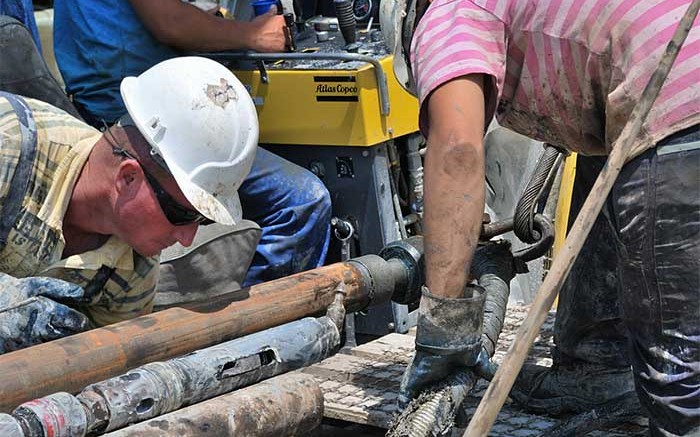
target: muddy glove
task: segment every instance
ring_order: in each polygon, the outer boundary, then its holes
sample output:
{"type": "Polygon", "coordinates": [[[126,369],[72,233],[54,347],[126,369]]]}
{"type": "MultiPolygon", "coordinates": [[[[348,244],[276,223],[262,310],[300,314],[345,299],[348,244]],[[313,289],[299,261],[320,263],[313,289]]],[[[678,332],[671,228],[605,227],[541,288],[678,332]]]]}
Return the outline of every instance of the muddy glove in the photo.
{"type": "Polygon", "coordinates": [[[446,378],[456,369],[474,366],[481,349],[481,340],[485,294],[484,289],[476,285],[468,285],[465,289],[465,298],[447,298],[435,296],[424,287],[419,309],[416,339],[416,352],[402,379],[398,405],[403,408],[424,389],[446,378]]]}
{"type": "Polygon", "coordinates": [[[81,287],[59,279],[44,277],[33,277],[18,279],[0,272],[0,354],[81,332],[90,328],[90,324],[85,315],[63,304],[76,304],[84,301],[84,292],[81,287]]]}

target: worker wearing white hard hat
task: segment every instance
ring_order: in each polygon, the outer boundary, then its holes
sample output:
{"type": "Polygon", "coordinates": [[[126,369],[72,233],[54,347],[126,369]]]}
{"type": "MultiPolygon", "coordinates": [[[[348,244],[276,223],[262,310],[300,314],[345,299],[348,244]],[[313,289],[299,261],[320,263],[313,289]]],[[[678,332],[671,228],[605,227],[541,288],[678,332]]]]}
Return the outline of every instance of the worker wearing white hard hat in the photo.
{"type": "Polygon", "coordinates": [[[0,93],[0,135],[3,153],[0,162],[0,191],[5,194],[0,202],[0,353],[6,352],[148,313],[153,306],[160,251],[176,243],[189,247],[200,225],[213,222],[233,225],[242,215],[237,190],[249,171],[256,154],[258,127],[253,101],[231,71],[208,59],[188,57],[164,61],[141,75],[125,79],[121,88],[130,114],[102,133],[48,103],[8,93],[0,93]]]}
{"type": "MultiPolygon", "coordinates": [[[[229,50],[254,50],[260,52],[279,52],[285,49],[284,19],[273,7],[266,13],[247,21],[237,14],[235,20],[221,18],[201,2],[194,4],[177,0],[94,0],[87,2],[56,0],[54,4],[54,51],[66,88],[83,119],[92,126],[102,127],[102,120],[112,125],[125,113],[134,109],[121,87],[121,80],[130,75],[147,81],[144,72],[163,60],[177,58],[187,53],[229,50]]],[[[262,230],[251,264],[241,285],[248,286],[322,266],[329,248],[331,208],[330,194],[321,180],[309,170],[293,163],[263,148],[258,148],[250,173],[242,182],[238,191],[245,219],[255,222],[262,230]]],[[[162,97],[146,88],[147,99],[134,94],[143,107],[154,103],[162,97]]],[[[198,125],[193,122],[185,134],[196,137],[196,129],[219,129],[214,122],[198,125]]],[[[148,79],[149,84],[159,85],[158,80],[148,79]]],[[[209,206],[220,210],[226,208],[223,202],[219,207],[209,206]]],[[[238,261],[221,259],[224,264],[238,261]]],[[[171,169],[177,178],[178,169],[171,169]]]]}

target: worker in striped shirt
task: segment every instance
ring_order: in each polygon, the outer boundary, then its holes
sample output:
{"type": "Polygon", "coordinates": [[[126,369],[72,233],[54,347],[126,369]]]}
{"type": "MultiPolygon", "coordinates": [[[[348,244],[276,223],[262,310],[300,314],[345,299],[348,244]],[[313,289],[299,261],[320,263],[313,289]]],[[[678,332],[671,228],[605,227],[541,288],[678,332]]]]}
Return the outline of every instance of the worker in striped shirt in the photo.
{"type": "Polygon", "coordinates": [[[205,58],[187,57],[161,62],[137,77],[127,77],[120,88],[129,111],[117,124],[101,132],[48,103],[0,91],[0,354],[151,312],[158,273],[158,256],[161,250],[177,242],[189,247],[199,225],[216,222],[231,226],[242,218],[237,189],[251,168],[257,146],[258,126],[254,105],[243,85],[223,66],[205,58]]]}
{"type": "MultiPolygon", "coordinates": [[[[395,73],[420,99],[420,127],[428,142],[425,166],[425,218],[427,289],[421,302],[416,355],[404,378],[401,395],[404,402],[457,366],[476,361],[459,347],[459,332],[444,323],[441,333],[436,329],[443,315],[430,309],[452,297],[451,308],[460,306],[484,211],[484,129],[494,116],[505,126],[529,137],[579,153],[574,209],[580,205],[656,67],[690,0],[432,0],[409,0],[406,7],[398,0],[396,15],[383,18],[383,30],[395,52],[395,73]]],[[[696,21],[635,143],[633,154],[623,169],[560,296],[555,333],[555,362],[553,368],[525,367],[515,386],[528,406],[551,412],[574,411],[594,407],[635,390],[650,419],[652,435],[698,435],[700,415],[700,108],[700,19],[696,21]]]]}

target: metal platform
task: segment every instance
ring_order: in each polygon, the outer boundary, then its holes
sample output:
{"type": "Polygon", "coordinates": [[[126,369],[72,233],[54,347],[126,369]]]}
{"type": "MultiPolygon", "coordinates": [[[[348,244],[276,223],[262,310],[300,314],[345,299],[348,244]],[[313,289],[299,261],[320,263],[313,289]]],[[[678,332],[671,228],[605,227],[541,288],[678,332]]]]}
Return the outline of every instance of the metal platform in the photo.
{"type": "MultiPolygon", "coordinates": [[[[326,418],[386,429],[397,413],[397,397],[401,376],[412,355],[414,339],[412,335],[390,334],[352,349],[349,354],[338,354],[302,371],[317,378],[324,393],[326,418]]],[[[489,435],[496,437],[524,437],[546,435],[548,430],[560,423],[559,419],[529,414],[510,401],[502,409],[489,435]]],[[[517,329],[527,314],[527,306],[515,305],[510,307],[495,359],[500,362],[513,339],[517,329]]],[[[530,353],[528,362],[546,365],[551,365],[550,348],[552,341],[554,315],[552,311],[530,353]]],[[[632,422],[621,423],[613,429],[592,432],[587,435],[594,437],[626,437],[647,435],[646,419],[640,417],[632,422]]],[[[486,381],[481,381],[468,401],[468,412],[472,415],[486,388],[486,381]]],[[[453,435],[461,437],[463,430],[455,429],[453,435]]],[[[357,437],[363,433],[354,433],[357,437]]]]}

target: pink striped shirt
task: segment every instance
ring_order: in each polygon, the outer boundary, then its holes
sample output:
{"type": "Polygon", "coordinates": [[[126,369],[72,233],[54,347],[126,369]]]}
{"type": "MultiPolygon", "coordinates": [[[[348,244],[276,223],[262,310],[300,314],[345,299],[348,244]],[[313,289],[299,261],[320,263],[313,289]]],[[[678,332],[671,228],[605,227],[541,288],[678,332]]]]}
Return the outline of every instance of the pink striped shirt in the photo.
{"type": "MultiPolygon", "coordinates": [[[[487,87],[487,120],[495,114],[501,124],[530,137],[586,154],[606,154],[615,142],[691,0],[434,0],[419,24],[412,42],[413,67],[421,104],[420,128],[427,136],[426,98],[440,85],[452,79],[471,73],[482,73],[492,77],[492,88],[487,87]]],[[[648,117],[635,148],[635,156],[674,132],[700,123],[700,17],[695,23],[648,117]]]]}

